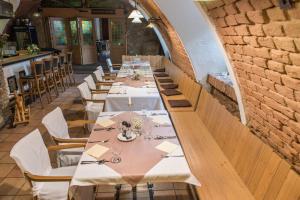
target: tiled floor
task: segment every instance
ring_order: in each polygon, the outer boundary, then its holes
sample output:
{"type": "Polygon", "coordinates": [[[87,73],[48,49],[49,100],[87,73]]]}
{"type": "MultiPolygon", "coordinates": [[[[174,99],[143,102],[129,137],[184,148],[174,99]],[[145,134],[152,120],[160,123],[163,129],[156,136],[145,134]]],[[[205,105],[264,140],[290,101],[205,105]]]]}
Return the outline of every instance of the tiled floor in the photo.
{"type": "MultiPolygon", "coordinates": [[[[3,128],[5,129],[0,130],[0,200],[12,200],[10,199],[21,200],[32,199],[30,187],[23,177],[23,176],[19,169],[9,155],[11,149],[15,143],[31,131],[38,128],[42,134],[46,145],[53,144],[46,130],[41,123],[43,116],[58,106],[61,107],[67,120],[83,119],[84,114],[83,109],[84,109],[79,97],[79,93],[76,87],[72,87],[67,89],[64,93],[60,93],[59,97],[53,99],[53,101],[48,105],[45,98],[45,106],[43,110],[38,102],[31,105],[31,118],[30,123],[26,126],[20,125],[13,129],[3,128]]],[[[191,196],[187,185],[178,183],[171,183],[167,184],[154,184],[154,199],[159,200],[188,200],[193,199],[191,196]]],[[[98,186],[96,199],[101,200],[109,200],[114,199],[115,191],[114,187],[110,186],[98,186]]],[[[149,199],[149,193],[146,185],[139,185],[137,188],[137,199],[142,200],[149,199]]],[[[123,185],[121,190],[120,199],[132,199],[132,193],[131,186],[127,185],[123,185]]],[[[83,129],[72,129],[71,133],[73,137],[87,136],[83,129]]],[[[85,75],[76,75],[77,82],[81,82],[81,81],[85,75]]],[[[50,155],[54,168],[55,166],[55,154],[50,155]]]]}

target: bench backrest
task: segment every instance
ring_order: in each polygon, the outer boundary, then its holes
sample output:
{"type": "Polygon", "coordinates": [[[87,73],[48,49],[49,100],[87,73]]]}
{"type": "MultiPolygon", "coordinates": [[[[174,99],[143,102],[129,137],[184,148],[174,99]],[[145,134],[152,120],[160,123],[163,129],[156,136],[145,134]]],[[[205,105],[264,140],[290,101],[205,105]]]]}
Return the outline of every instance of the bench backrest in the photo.
{"type": "Polygon", "coordinates": [[[217,99],[216,99],[204,89],[202,88],[196,111],[218,144],[248,188],[252,193],[256,199],[262,199],[266,200],[277,199],[295,199],[299,198],[300,192],[300,176],[292,170],[290,165],[283,159],[276,154],[271,147],[264,143],[236,118],[228,112],[224,106],[219,103],[217,99]]]}
{"type": "Polygon", "coordinates": [[[159,55],[139,55],[135,56],[123,55],[122,57],[122,61],[123,63],[127,61],[132,61],[137,60],[146,61],[150,62],[150,64],[153,70],[160,68],[162,68],[162,64],[163,56],[159,55]]]}
{"type": "Polygon", "coordinates": [[[164,66],[167,74],[170,76],[173,81],[179,85],[179,89],[183,94],[187,100],[189,100],[193,107],[196,107],[202,87],[201,85],[196,82],[185,73],[178,67],[174,64],[169,61],[168,59],[164,58],[163,63],[164,66]]]}

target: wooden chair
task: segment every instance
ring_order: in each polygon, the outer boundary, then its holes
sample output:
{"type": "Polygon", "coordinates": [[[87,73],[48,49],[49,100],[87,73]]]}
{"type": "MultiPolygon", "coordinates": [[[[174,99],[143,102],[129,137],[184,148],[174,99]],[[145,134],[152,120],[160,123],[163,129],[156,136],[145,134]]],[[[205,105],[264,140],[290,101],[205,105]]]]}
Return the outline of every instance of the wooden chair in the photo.
{"type": "Polygon", "coordinates": [[[76,82],[75,81],[73,68],[72,59],[73,59],[72,56],[72,52],[67,52],[66,57],[66,72],[69,78],[70,82],[70,84],[74,84],[74,86],[76,82]]]}
{"type": "Polygon", "coordinates": [[[68,79],[68,78],[66,70],[66,66],[65,61],[66,55],[64,54],[59,54],[59,71],[62,78],[63,83],[65,87],[69,87],[70,80],[69,79],[69,83],[67,79],[68,79]]]}
{"type": "Polygon", "coordinates": [[[14,127],[19,124],[28,124],[30,119],[30,107],[26,108],[25,105],[23,97],[21,94],[17,94],[16,90],[15,92],[14,90],[15,104],[15,109],[14,120],[13,125],[14,127]]]}
{"type": "Polygon", "coordinates": [[[85,106],[86,116],[88,119],[89,120],[97,120],[98,117],[100,113],[104,110],[105,104],[105,99],[101,98],[93,98],[93,96],[86,82],[84,82],[77,87],[79,90],[81,95],[82,101],[85,106]]]}
{"type": "Polygon", "coordinates": [[[88,84],[89,88],[90,89],[92,93],[96,93],[100,91],[103,91],[108,92],[110,89],[112,85],[112,83],[110,82],[96,82],[96,84],[92,76],[93,75],[90,75],[85,78],[84,77],[84,81],[88,84]]]}
{"type": "Polygon", "coordinates": [[[43,58],[44,68],[44,73],[46,85],[48,91],[51,95],[51,92],[53,89],[57,97],[59,94],[57,84],[55,84],[55,77],[53,71],[53,59],[51,58],[45,58],[44,60],[43,58]]]}
{"type": "Polygon", "coordinates": [[[49,156],[48,151],[55,151],[63,149],[79,147],[84,147],[86,144],[71,144],[56,146],[52,146],[47,148],[44,143],[38,128],[17,142],[12,149],[9,155],[14,159],[18,166],[24,174],[25,178],[29,181],[32,191],[34,199],[68,199],[68,193],[70,182],[74,173],[75,173],[76,167],[77,166],[56,168],[52,168],[49,156]]]}
{"type": "Polygon", "coordinates": [[[114,82],[112,81],[116,79],[116,74],[112,74],[109,72],[104,72],[103,68],[102,66],[98,66],[96,71],[95,72],[97,73],[96,80],[101,82],[103,81],[114,82]]]}
{"type": "Polygon", "coordinates": [[[59,57],[57,56],[52,56],[52,69],[55,82],[54,82],[56,86],[57,89],[59,87],[63,90],[61,91],[65,91],[65,87],[62,75],[61,74],[59,68],[59,57]]]}
{"type": "MultiPolygon", "coordinates": [[[[70,138],[69,132],[69,128],[80,127],[86,128],[85,127],[86,125],[91,124],[95,124],[95,121],[91,120],[86,120],[66,121],[62,112],[61,108],[57,107],[57,108],[45,115],[42,120],[43,125],[45,126],[52,138],[54,142],[58,145],[68,143],[86,143],[88,139],[89,138],[70,138]]],[[[84,150],[83,148],[73,148],[75,149],[71,149],[59,151],[58,158],[59,167],[60,166],[77,165],[78,162],[84,150]]]]}

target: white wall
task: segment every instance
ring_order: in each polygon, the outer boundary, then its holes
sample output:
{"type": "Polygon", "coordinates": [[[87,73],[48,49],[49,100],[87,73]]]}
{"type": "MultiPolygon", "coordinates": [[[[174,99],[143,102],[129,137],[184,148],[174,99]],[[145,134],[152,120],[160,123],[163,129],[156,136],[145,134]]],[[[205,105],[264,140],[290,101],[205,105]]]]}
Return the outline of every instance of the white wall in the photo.
{"type": "Polygon", "coordinates": [[[191,61],[193,65],[194,70],[197,80],[206,86],[206,77],[209,72],[222,72],[227,71],[226,65],[222,54],[215,40],[212,30],[208,28],[208,24],[206,20],[201,15],[198,9],[192,0],[154,0],[166,16],[177,32],[181,39],[191,61]]]}
{"type": "MultiPolygon", "coordinates": [[[[5,19],[0,19],[0,33],[2,33],[6,25],[9,20],[5,19]]],[[[10,3],[12,3],[14,8],[14,10],[15,12],[18,7],[20,2],[20,0],[10,0],[10,3]]],[[[4,0],[7,1],[9,0],[4,0]]]]}
{"type": "Polygon", "coordinates": [[[205,13],[199,5],[192,0],[154,0],[168,19],[180,37],[190,59],[195,73],[196,79],[205,86],[207,86],[207,73],[224,72],[228,71],[232,80],[237,98],[242,122],[246,124],[246,121],[243,104],[241,97],[240,91],[227,55],[216,32],[215,28],[209,21],[205,13]]]}

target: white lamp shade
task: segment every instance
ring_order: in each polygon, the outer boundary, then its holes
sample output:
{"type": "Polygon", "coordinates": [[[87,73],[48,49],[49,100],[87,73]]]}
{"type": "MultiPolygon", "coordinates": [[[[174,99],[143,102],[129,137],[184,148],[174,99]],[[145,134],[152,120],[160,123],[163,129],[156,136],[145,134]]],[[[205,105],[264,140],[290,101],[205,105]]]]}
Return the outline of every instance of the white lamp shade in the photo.
{"type": "Polygon", "coordinates": [[[136,9],[132,11],[128,18],[132,19],[137,18],[144,18],[144,17],[139,10],[136,9]]]}
{"type": "Polygon", "coordinates": [[[154,28],[154,25],[151,21],[147,26],[147,28],[154,28]]]}
{"type": "Polygon", "coordinates": [[[132,23],[142,23],[141,19],[139,18],[134,18],[132,21],[132,23]]]}

